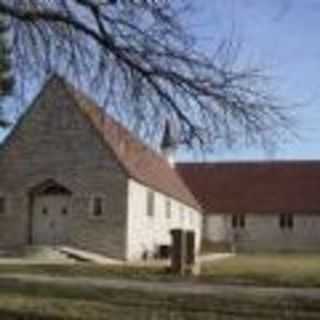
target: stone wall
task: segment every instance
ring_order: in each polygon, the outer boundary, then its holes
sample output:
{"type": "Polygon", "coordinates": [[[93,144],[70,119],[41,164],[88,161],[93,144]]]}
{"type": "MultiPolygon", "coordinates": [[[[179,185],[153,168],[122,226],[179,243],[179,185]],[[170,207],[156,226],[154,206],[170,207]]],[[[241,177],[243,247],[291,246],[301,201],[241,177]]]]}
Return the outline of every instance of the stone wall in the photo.
{"type": "Polygon", "coordinates": [[[72,191],[72,206],[69,244],[82,248],[103,253],[113,257],[124,258],[126,242],[127,178],[110,150],[108,150],[91,124],[77,108],[73,100],[64,89],[59,82],[55,82],[37,98],[32,109],[27,112],[0,150],[0,194],[7,196],[9,206],[5,216],[0,217],[0,246],[10,246],[22,244],[26,244],[28,240],[28,193],[31,189],[47,180],[52,179],[72,191]],[[104,199],[105,211],[103,217],[98,219],[89,219],[89,200],[94,195],[102,195],[104,199]]]}
{"type": "Polygon", "coordinates": [[[128,225],[127,248],[127,259],[132,260],[141,259],[144,251],[147,251],[151,254],[155,253],[159,245],[170,245],[171,241],[170,232],[171,229],[180,228],[187,230],[194,230],[196,234],[197,251],[200,247],[202,223],[202,215],[194,209],[182,204],[174,199],[170,198],[171,206],[171,215],[167,218],[166,207],[167,196],[158,192],[154,192],[154,206],[155,210],[153,216],[149,216],[147,210],[147,194],[149,189],[134,180],[129,180],[128,193],[129,197],[128,204],[128,225]]]}
{"type": "Polygon", "coordinates": [[[304,214],[298,213],[294,215],[294,227],[291,229],[281,229],[279,224],[280,214],[246,214],[246,224],[245,228],[232,229],[232,214],[209,214],[205,216],[204,229],[204,238],[213,242],[235,242],[235,250],[248,252],[265,251],[283,252],[298,251],[309,252],[320,251],[320,215],[316,214],[304,214]]]}

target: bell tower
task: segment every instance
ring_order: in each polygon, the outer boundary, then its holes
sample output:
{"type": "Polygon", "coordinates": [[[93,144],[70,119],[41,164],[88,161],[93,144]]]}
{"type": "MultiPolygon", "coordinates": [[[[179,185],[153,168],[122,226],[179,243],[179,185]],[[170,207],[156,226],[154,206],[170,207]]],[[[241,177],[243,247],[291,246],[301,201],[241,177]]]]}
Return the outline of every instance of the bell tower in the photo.
{"type": "Polygon", "coordinates": [[[174,167],[175,160],[174,158],[177,147],[177,138],[176,131],[173,125],[172,121],[171,121],[167,119],[165,122],[164,127],[164,131],[161,143],[161,151],[164,156],[172,167],[174,167]]]}

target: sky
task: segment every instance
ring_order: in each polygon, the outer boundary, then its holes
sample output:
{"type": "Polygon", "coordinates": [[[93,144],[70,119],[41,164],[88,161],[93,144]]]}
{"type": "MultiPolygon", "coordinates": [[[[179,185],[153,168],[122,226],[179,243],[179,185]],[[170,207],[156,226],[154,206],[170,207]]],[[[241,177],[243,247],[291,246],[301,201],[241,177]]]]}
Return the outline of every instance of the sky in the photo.
{"type": "MultiPolygon", "coordinates": [[[[319,33],[320,27],[320,0],[195,0],[194,5],[194,10],[189,26],[196,36],[201,38],[201,47],[209,52],[223,38],[228,36],[232,32],[242,43],[239,63],[256,65],[265,69],[272,78],[272,84],[276,92],[280,94],[285,105],[298,104],[302,106],[295,112],[297,123],[295,130],[298,138],[293,137],[289,142],[280,146],[275,152],[271,154],[258,147],[247,148],[241,147],[232,150],[220,149],[213,154],[207,155],[206,160],[212,161],[282,159],[320,159],[320,114],[319,110],[320,102],[320,41],[319,33]]],[[[179,160],[194,160],[194,154],[185,152],[178,155],[179,160]]]]}
{"type": "MultiPolygon", "coordinates": [[[[294,128],[297,137],[293,137],[271,154],[260,148],[238,148],[231,150],[222,149],[206,157],[210,160],[214,160],[295,159],[320,159],[320,90],[320,40],[319,36],[320,24],[320,0],[197,0],[195,20],[192,24],[195,34],[203,38],[201,45],[206,51],[212,49],[216,41],[232,32],[241,42],[240,61],[244,64],[250,63],[262,67],[272,79],[272,85],[276,93],[281,96],[283,103],[289,106],[299,103],[299,108],[292,111],[297,122],[294,128]]],[[[191,155],[184,154],[180,156],[185,160],[191,160],[191,155]]]]}

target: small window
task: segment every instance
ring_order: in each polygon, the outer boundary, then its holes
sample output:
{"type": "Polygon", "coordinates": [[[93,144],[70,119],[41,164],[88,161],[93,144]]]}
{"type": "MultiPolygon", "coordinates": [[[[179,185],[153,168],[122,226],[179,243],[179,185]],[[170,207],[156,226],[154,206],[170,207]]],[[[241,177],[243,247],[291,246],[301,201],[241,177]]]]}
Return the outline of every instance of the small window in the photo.
{"type": "Polygon", "coordinates": [[[240,214],[242,215],[239,215],[239,222],[240,228],[245,228],[246,223],[245,219],[245,215],[244,214],[240,214]]]}
{"type": "Polygon", "coordinates": [[[192,227],[193,223],[193,219],[194,221],[193,217],[193,213],[191,210],[189,214],[190,224],[192,227]]]}
{"type": "Polygon", "coordinates": [[[170,199],[167,198],[166,201],[166,218],[169,219],[171,218],[171,203],[170,199]]]}
{"type": "Polygon", "coordinates": [[[154,192],[150,190],[148,190],[147,195],[147,215],[151,217],[154,216],[154,192]]]}
{"type": "Polygon", "coordinates": [[[103,212],[103,199],[100,197],[94,197],[93,200],[93,205],[92,212],[94,217],[98,217],[102,216],[103,212]]]}
{"type": "Polygon", "coordinates": [[[284,214],[280,214],[279,221],[279,225],[281,229],[284,229],[286,226],[286,215],[284,214]]]}
{"type": "Polygon", "coordinates": [[[288,228],[290,229],[293,229],[294,225],[294,219],[292,214],[288,214],[287,216],[288,222],[287,220],[288,224],[288,228]]]}
{"type": "Polygon", "coordinates": [[[48,210],[45,206],[42,210],[42,214],[45,215],[49,214],[48,213],[48,210]]]}
{"type": "Polygon", "coordinates": [[[180,206],[180,219],[183,224],[184,221],[184,207],[182,206],[180,206]]]}
{"type": "Polygon", "coordinates": [[[246,224],[246,219],[245,214],[233,214],[232,217],[232,221],[231,221],[233,229],[234,228],[245,228],[246,224]]]}
{"type": "Polygon", "coordinates": [[[287,214],[281,213],[279,219],[279,225],[281,229],[293,229],[294,227],[294,218],[293,214],[287,214]]]}
{"type": "Polygon", "coordinates": [[[233,228],[237,228],[238,226],[238,216],[234,214],[232,216],[232,226],[233,228]]]}
{"type": "Polygon", "coordinates": [[[68,209],[65,207],[64,207],[61,212],[63,216],[64,215],[67,215],[68,213],[68,209]]]}
{"type": "Polygon", "coordinates": [[[6,201],[5,197],[0,197],[0,215],[2,215],[6,213],[6,201]]]}

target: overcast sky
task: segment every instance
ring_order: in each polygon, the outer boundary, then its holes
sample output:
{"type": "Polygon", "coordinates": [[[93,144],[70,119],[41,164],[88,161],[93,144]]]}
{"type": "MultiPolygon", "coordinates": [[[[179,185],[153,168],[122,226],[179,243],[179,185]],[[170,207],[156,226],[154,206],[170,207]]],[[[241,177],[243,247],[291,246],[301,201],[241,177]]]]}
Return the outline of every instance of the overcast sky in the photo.
{"type": "Polygon", "coordinates": [[[216,154],[210,155],[209,159],[223,160],[252,159],[264,159],[268,158],[279,159],[320,159],[320,89],[320,0],[204,0],[197,0],[197,16],[193,25],[195,32],[203,37],[203,47],[209,50],[213,44],[215,40],[233,30],[242,42],[241,62],[245,63],[252,62],[263,67],[274,77],[273,84],[282,96],[284,102],[289,104],[295,102],[304,104],[297,112],[298,125],[296,130],[300,138],[295,139],[278,149],[276,153],[271,155],[260,149],[253,148],[251,149],[245,148],[234,150],[220,150],[216,154]]]}

